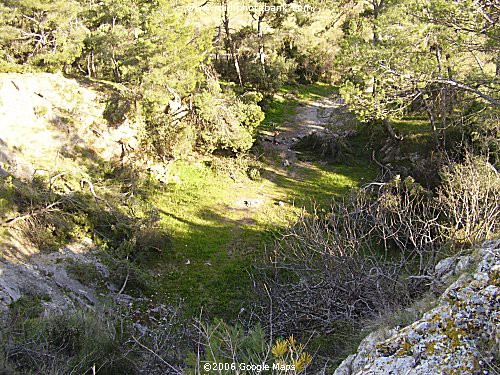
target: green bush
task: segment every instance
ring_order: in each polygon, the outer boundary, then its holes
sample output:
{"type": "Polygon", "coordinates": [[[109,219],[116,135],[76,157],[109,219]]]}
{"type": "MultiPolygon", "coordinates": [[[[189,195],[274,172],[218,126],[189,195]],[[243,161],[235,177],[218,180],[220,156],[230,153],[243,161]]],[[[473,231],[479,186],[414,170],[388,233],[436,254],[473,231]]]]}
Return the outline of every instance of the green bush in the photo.
{"type": "Polygon", "coordinates": [[[195,116],[194,121],[197,123],[200,130],[197,141],[197,145],[199,149],[207,153],[211,153],[217,150],[228,150],[236,153],[249,151],[253,144],[253,137],[255,128],[264,120],[264,114],[257,103],[262,97],[256,93],[244,94],[241,98],[230,92],[223,93],[217,89],[213,90],[206,90],[195,96],[194,100],[195,116]]]}
{"type": "Polygon", "coordinates": [[[500,159],[500,111],[495,108],[484,107],[475,102],[475,106],[471,105],[472,108],[467,109],[465,114],[468,118],[466,129],[466,131],[470,138],[471,143],[477,153],[489,156],[489,160],[494,164],[498,163],[500,159]]]}
{"type": "Polygon", "coordinates": [[[11,366],[24,374],[37,374],[88,373],[94,366],[102,374],[115,375],[136,373],[136,367],[134,363],[134,353],[123,349],[128,338],[128,326],[124,326],[120,330],[120,325],[102,312],[93,313],[81,311],[67,312],[52,313],[38,317],[20,316],[10,319],[10,325],[3,328],[3,353],[11,366]]]}
{"type": "MultiPolygon", "coordinates": [[[[198,357],[191,357],[189,365],[195,368],[201,363],[217,363],[228,364],[235,363],[258,364],[265,363],[267,353],[271,345],[267,342],[264,330],[259,325],[247,331],[241,324],[231,325],[219,320],[217,320],[212,323],[199,323],[197,327],[200,333],[201,341],[203,352],[198,354],[198,357]]],[[[235,372],[228,368],[225,372],[223,368],[221,374],[230,374],[235,372]]]]}
{"type": "Polygon", "coordinates": [[[174,122],[170,115],[149,109],[145,114],[146,130],[143,138],[143,142],[147,147],[151,149],[153,153],[153,157],[165,160],[176,159],[185,159],[193,153],[197,137],[196,130],[188,121],[174,122]]]}
{"type": "Polygon", "coordinates": [[[238,155],[235,157],[213,157],[209,162],[210,167],[215,173],[219,175],[235,179],[246,176],[252,180],[260,180],[260,172],[261,164],[256,160],[250,156],[246,155],[238,155]]]}
{"type": "Polygon", "coordinates": [[[304,84],[314,83],[320,81],[328,82],[332,80],[333,68],[334,54],[327,42],[324,42],[313,45],[302,46],[299,51],[298,49],[293,57],[296,62],[295,74],[296,74],[298,82],[304,84]]]}
{"type": "Polygon", "coordinates": [[[131,112],[132,106],[132,99],[120,93],[114,92],[106,99],[106,107],[103,113],[103,117],[107,120],[110,125],[118,125],[124,122],[127,115],[131,112]]]}
{"type": "Polygon", "coordinates": [[[0,63],[0,71],[11,71],[28,70],[32,68],[54,72],[59,70],[67,64],[71,64],[82,52],[84,39],[88,31],[82,22],[78,22],[78,14],[81,9],[78,1],[64,1],[38,2],[27,0],[22,0],[14,2],[1,2],[0,7],[0,13],[8,15],[0,19],[0,44],[2,52],[1,60],[7,63],[0,63]]]}
{"type": "Polygon", "coordinates": [[[42,305],[42,301],[48,301],[51,299],[45,295],[36,295],[26,294],[14,302],[9,306],[10,310],[10,314],[15,317],[37,318],[43,313],[44,309],[42,305]]]}
{"type": "Polygon", "coordinates": [[[15,225],[23,235],[28,240],[41,251],[53,251],[66,244],[73,239],[73,232],[75,224],[61,206],[65,203],[72,201],[72,196],[56,193],[50,184],[50,179],[39,175],[28,181],[19,180],[10,174],[0,179],[0,215],[4,216],[9,226],[15,225]]]}
{"type": "Polygon", "coordinates": [[[254,92],[248,92],[239,97],[229,88],[223,91],[216,80],[209,81],[205,88],[192,97],[192,109],[184,108],[184,116],[179,118],[158,108],[153,102],[143,103],[143,113],[146,125],[145,127],[144,142],[153,152],[154,156],[164,159],[185,159],[191,156],[194,151],[210,154],[217,150],[224,150],[236,153],[245,152],[249,150],[253,144],[255,128],[264,120],[264,114],[257,103],[262,99],[262,95],[254,92]]]}
{"type": "Polygon", "coordinates": [[[73,261],[69,263],[66,267],[66,269],[70,275],[83,284],[89,286],[96,285],[98,281],[102,278],[102,276],[94,264],[73,261]]]}
{"type": "Polygon", "coordinates": [[[15,188],[13,182],[13,177],[8,175],[6,176],[0,176],[0,219],[3,219],[13,210],[14,206],[13,197],[15,192],[15,188]]]}
{"type": "MultiPolygon", "coordinates": [[[[211,364],[215,363],[224,365],[218,373],[227,375],[237,373],[240,368],[231,368],[232,365],[244,364],[255,367],[240,373],[257,374],[262,372],[254,368],[258,366],[267,365],[271,367],[275,364],[282,366],[294,366],[291,371],[272,371],[277,374],[288,373],[294,375],[303,373],[312,360],[312,356],[305,351],[305,345],[301,344],[292,336],[286,339],[278,339],[273,343],[259,323],[247,330],[241,323],[231,325],[216,319],[213,323],[197,323],[202,353],[198,352],[196,357],[192,356],[189,361],[189,366],[195,369],[206,363],[211,364]]],[[[191,374],[195,372],[187,371],[191,374]]]]}
{"type": "Polygon", "coordinates": [[[277,53],[278,51],[268,50],[266,54],[266,61],[264,67],[257,61],[255,61],[255,56],[250,56],[242,62],[242,71],[244,76],[244,82],[249,84],[257,90],[263,92],[270,93],[277,92],[283,85],[294,81],[294,72],[296,68],[296,62],[293,60],[289,60],[277,53]]]}

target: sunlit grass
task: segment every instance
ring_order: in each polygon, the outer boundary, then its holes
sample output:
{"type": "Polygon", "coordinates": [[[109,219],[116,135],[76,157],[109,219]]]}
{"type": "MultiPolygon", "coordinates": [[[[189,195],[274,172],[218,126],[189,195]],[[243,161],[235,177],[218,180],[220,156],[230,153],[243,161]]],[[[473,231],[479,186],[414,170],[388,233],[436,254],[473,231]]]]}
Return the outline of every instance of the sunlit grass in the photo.
{"type": "Polygon", "coordinates": [[[277,225],[280,220],[279,213],[273,216],[273,208],[280,209],[271,200],[262,198],[262,205],[257,208],[259,212],[265,212],[265,222],[253,217],[256,213],[253,208],[242,206],[241,202],[261,196],[262,190],[266,191],[271,188],[270,183],[247,180],[243,182],[236,182],[228,177],[217,175],[206,166],[178,163],[173,170],[180,178],[182,182],[157,193],[155,205],[161,212],[162,224],[173,237],[173,252],[164,255],[156,267],[162,281],[162,291],[169,302],[183,300],[189,313],[196,314],[202,307],[209,312],[222,317],[234,316],[240,310],[242,301],[249,301],[249,278],[246,271],[256,253],[261,253],[262,239],[267,236],[265,225],[277,225]]]}
{"type": "Polygon", "coordinates": [[[326,97],[330,96],[338,92],[338,88],[330,84],[318,82],[318,83],[303,85],[286,85],[280,89],[280,93],[290,93],[294,95],[299,101],[304,102],[308,102],[320,99],[326,97]]]}
{"type": "Polygon", "coordinates": [[[206,313],[225,318],[232,318],[246,305],[252,301],[251,280],[248,273],[256,257],[262,257],[265,247],[273,243],[275,231],[293,222],[302,207],[311,207],[317,204],[326,207],[333,196],[340,196],[372,175],[372,170],[363,166],[323,166],[316,164],[296,166],[296,179],[274,172],[264,172],[262,180],[254,181],[247,179],[234,181],[230,178],[217,175],[204,165],[195,165],[179,162],[172,171],[180,177],[181,183],[169,185],[163,190],[156,193],[154,204],[160,210],[163,226],[172,236],[173,248],[163,255],[153,267],[161,281],[161,297],[170,302],[183,301],[188,314],[198,314],[202,307],[206,313]],[[246,199],[260,202],[254,207],[247,207],[242,204],[246,199]],[[280,200],[285,205],[277,205],[280,200]]]}
{"type": "Polygon", "coordinates": [[[406,117],[394,122],[394,129],[403,137],[402,146],[403,153],[421,152],[424,150],[428,150],[432,145],[432,132],[428,120],[424,117],[406,117]]]}

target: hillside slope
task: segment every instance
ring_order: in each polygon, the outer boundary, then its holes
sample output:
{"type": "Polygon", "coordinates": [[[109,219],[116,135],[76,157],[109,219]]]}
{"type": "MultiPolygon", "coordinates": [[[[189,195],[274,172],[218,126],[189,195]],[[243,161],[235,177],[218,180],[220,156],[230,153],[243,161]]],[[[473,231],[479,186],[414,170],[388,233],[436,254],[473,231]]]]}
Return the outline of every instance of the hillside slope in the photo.
{"type": "Polygon", "coordinates": [[[103,160],[110,160],[119,158],[121,154],[121,143],[134,137],[136,133],[127,122],[117,127],[110,127],[103,115],[106,97],[94,89],[84,86],[73,80],[65,78],[60,75],[38,73],[36,74],[0,74],[0,162],[5,164],[9,170],[19,177],[31,178],[36,169],[39,173],[50,172],[49,168],[57,169],[63,159],[68,162],[87,152],[95,154],[103,160]]]}
{"type": "Polygon", "coordinates": [[[69,194],[89,188],[82,185],[80,181],[92,181],[104,163],[119,162],[122,156],[122,144],[136,141],[134,128],[126,121],[118,126],[111,127],[103,116],[105,109],[105,95],[95,89],[59,75],[38,73],[40,74],[0,74],[0,178],[0,215],[1,222],[5,229],[0,232],[0,309],[4,310],[12,303],[27,295],[43,297],[45,308],[60,309],[73,306],[75,302],[85,305],[94,305],[97,299],[95,290],[77,280],[66,268],[78,264],[89,265],[106,275],[106,268],[88,253],[95,246],[90,239],[84,238],[75,243],[71,243],[52,253],[43,252],[18,229],[11,225],[21,217],[34,217],[36,202],[30,201],[40,195],[36,188],[37,181],[49,181],[49,191],[43,190],[48,203],[51,194],[69,194]]]}

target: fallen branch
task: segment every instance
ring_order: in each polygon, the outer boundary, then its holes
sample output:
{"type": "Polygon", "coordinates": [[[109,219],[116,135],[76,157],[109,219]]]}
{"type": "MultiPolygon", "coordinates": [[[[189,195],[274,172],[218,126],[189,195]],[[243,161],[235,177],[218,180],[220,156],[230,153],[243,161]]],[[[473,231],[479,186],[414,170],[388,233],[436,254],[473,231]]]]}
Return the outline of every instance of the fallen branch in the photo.
{"type": "Polygon", "coordinates": [[[461,89],[475,94],[485,100],[497,106],[500,106],[500,100],[486,94],[470,86],[460,82],[450,79],[444,79],[438,78],[440,79],[435,80],[435,82],[451,86],[456,87],[461,89]]]}
{"type": "Polygon", "coordinates": [[[54,207],[58,206],[59,204],[63,203],[64,199],[61,199],[45,207],[38,210],[32,211],[26,214],[12,218],[8,219],[1,224],[3,225],[7,225],[11,226],[15,224],[16,222],[20,221],[49,212],[51,212],[55,211],[54,207]]]}
{"type": "Polygon", "coordinates": [[[89,189],[94,198],[99,201],[104,201],[105,203],[105,200],[101,198],[96,195],[95,190],[93,184],[89,180],[84,178],[80,181],[80,185],[83,190],[85,184],[86,182],[89,186],[89,189]]]}
{"type": "Polygon", "coordinates": [[[177,374],[183,375],[182,374],[182,372],[177,369],[173,366],[167,362],[159,355],[154,351],[140,342],[135,336],[132,336],[132,338],[135,342],[137,344],[141,347],[146,350],[152,354],[157,358],[164,364],[167,366],[177,374]]]}

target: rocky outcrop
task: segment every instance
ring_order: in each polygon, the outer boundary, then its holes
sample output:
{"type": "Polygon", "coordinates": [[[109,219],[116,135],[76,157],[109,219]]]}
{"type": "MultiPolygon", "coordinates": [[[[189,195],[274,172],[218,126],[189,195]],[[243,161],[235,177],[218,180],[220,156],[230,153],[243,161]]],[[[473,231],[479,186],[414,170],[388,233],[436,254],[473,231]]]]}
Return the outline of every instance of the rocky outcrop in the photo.
{"type": "Polygon", "coordinates": [[[18,177],[27,179],[32,178],[34,173],[59,167],[64,159],[66,167],[73,163],[80,167],[74,160],[83,157],[88,159],[97,157],[103,161],[118,160],[137,146],[137,128],[126,119],[120,124],[111,124],[105,118],[105,98],[99,91],[57,74],[41,73],[28,73],[24,74],[10,73],[0,73],[0,167],[18,177]]]}
{"type": "Polygon", "coordinates": [[[9,305],[24,296],[36,296],[43,297],[42,304],[46,310],[63,310],[69,308],[74,308],[76,304],[88,307],[94,306],[98,301],[97,294],[95,288],[83,284],[68,271],[68,265],[73,264],[92,265],[103,277],[107,276],[107,269],[95,258],[88,253],[91,242],[71,245],[63,248],[58,251],[49,253],[38,253],[26,258],[21,258],[16,261],[4,257],[0,257],[0,313],[8,311],[9,305]]]}
{"type": "Polygon", "coordinates": [[[495,360],[499,355],[500,340],[500,240],[486,242],[474,253],[474,257],[449,258],[442,261],[436,266],[436,273],[445,280],[461,272],[459,278],[448,287],[440,298],[437,306],[424,314],[422,318],[409,326],[396,330],[380,330],[371,334],[361,342],[357,353],[350,356],[337,368],[334,375],[371,374],[494,374],[495,360]],[[473,273],[462,272],[475,261],[480,262],[473,273]]]}
{"type": "MultiPolygon", "coordinates": [[[[106,106],[109,96],[103,93],[113,89],[97,83],[91,85],[66,78],[60,74],[38,73],[0,73],[0,178],[8,176],[7,187],[15,179],[29,184],[37,178],[43,177],[43,181],[58,182],[58,192],[66,193],[86,188],[84,181],[89,182],[96,171],[107,162],[124,162],[134,154],[133,150],[138,148],[138,124],[132,124],[125,115],[112,123],[106,115],[106,106]]],[[[92,285],[85,285],[68,272],[71,265],[78,264],[82,267],[95,267],[101,273],[107,273],[106,269],[89,251],[94,247],[92,243],[78,243],[70,245],[51,253],[40,252],[8,223],[17,216],[17,212],[8,212],[0,217],[0,308],[0,313],[7,311],[9,306],[24,296],[42,297],[42,303],[47,310],[58,310],[70,308],[76,305],[93,306],[98,302],[99,294],[92,285]]],[[[1,196],[0,199],[10,200],[11,196],[1,196]]]]}

